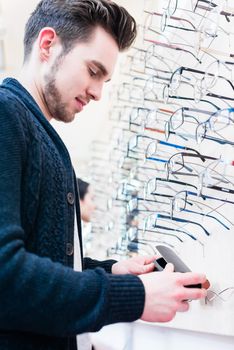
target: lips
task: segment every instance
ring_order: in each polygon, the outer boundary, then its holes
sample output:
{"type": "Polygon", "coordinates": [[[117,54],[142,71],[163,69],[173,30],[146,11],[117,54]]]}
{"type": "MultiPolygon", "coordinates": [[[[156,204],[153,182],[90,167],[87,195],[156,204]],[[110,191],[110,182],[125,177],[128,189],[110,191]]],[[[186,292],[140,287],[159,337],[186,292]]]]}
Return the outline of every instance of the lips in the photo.
{"type": "Polygon", "coordinates": [[[89,101],[76,97],[76,100],[82,104],[83,106],[87,105],[89,101]]]}
{"type": "Polygon", "coordinates": [[[87,105],[87,102],[83,101],[83,100],[76,97],[75,99],[77,103],[78,109],[78,111],[82,111],[85,105],[87,105]]]}

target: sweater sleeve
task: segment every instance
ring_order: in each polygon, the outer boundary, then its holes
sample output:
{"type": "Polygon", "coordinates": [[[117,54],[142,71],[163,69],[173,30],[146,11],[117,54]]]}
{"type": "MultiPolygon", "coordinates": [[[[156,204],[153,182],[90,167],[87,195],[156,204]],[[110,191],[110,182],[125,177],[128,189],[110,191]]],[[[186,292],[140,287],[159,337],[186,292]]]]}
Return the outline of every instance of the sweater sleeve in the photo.
{"type": "Polygon", "coordinates": [[[82,272],[75,272],[70,268],[54,262],[48,258],[38,256],[26,250],[25,245],[25,234],[21,222],[21,180],[23,176],[23,165],[26,158],[26,147],[23,128],[19,117],[24,111],[20,106],[14,107],[14,99],[9,100],[0,96],[0,267],[0,330],[14,330],[61,337],[89,331],[97,331],[104,325],[119,322],[129,322],[138,319],[143,312],[145,293],[143,284],[137,276],[129,275],[112,275],[99,268],[82,272]]]}
{"type": "Polygon", "coordinates": [[[85,257],[84,260],[84,269],[93,269],[97,267],[103,268],[107,273],[111,273],[112,267],[117,261],[112,259],[104,260],[105,261],[100,261],[85,257]]]}

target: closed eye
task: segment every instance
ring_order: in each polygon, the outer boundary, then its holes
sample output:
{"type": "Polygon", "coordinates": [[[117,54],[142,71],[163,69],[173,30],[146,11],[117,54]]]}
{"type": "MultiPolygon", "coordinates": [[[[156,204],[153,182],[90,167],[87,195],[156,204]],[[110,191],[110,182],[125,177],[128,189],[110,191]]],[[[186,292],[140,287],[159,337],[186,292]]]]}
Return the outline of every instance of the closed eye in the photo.
{"type": "Polygon", "coordinates": [[[89,73],[91,77],[94,77],[98,75],[98,72],[95,70],[91,68],[87,69],[89,70],[89,73]]]}
{"type": "Polygon", "coordinates": [[[104,79],[106,78],[105,82],[109,82],[110,80],[110,75],[107,70],[105,66],[100,62],[96,60],[92,60],[86,62],[90,76],[93,78],[98,79],[104,79]]]}

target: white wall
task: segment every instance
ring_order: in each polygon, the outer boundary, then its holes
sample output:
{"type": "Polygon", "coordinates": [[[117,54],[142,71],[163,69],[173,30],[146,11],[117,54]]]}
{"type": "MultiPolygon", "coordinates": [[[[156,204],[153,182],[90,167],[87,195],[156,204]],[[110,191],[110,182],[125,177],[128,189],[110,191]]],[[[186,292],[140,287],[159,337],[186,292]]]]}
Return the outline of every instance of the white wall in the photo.
{"type": "Polygon", "coordinates": [[[151,350],[189,350],[203,350],[207,349],[214,350],[234,350],[234,341],[233,337],[226,337],[209,334],[187,331],[180,330],[143,324],[144,323],[135,323],[133,329],[133,338],[132,347],[128,349],[136,350],[140,350],[144,349],[151,350]]]}
{"type": "Polygon", "coordinates": [[[135,322],[131,324],[126,324],[122,323],[105,327],[99,333],[92,333],[92,340],[96,350],[177,350],[203,350],[207,349],[212,350],[234,350],[234,344],[233,337],[225,337],[217,335],[187,331],[176,329],[171,329],[165,326],[162,327],[142,322],[135,322]]]}

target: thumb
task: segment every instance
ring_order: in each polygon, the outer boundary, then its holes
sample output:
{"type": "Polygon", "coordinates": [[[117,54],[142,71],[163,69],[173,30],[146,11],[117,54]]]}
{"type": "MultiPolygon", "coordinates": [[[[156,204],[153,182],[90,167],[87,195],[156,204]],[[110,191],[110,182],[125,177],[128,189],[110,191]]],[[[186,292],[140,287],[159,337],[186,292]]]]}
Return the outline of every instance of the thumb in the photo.
{"type": "Polygon", "coordinates": [[[168,263],[165,268],[164,271],[169,272],[174,272],[174,265],[172,263],[168,263]]]}

